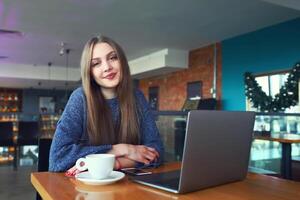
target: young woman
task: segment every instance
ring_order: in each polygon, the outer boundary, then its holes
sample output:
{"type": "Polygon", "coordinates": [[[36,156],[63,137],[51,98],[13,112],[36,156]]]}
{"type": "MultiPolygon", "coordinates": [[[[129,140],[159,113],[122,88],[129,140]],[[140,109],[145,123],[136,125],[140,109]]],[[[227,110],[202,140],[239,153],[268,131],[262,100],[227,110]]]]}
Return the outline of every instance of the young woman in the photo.
{"type": "Polygon", "coordinates": [[[133,88],[130,72],[127,60],[123,51],[119,45],[108,37],[101,36],[90,39],[86,44],[83,51],[81,61],[81,70],[82,86],[73,92],[57,125],[56,131],[51,145],[49,163],[49,171],[65,171],[69,169],[68,173],[73,174],[78,172],[74,166],[77,159],[85,156],[89,154],[100,153],[108,153],[116,155],[115,169],[127,167],[141,167],[144,165],[157,165],[161,163],[163,152],[163,146],[160,138],[159,133],[147,102],[141,92],[133,88]]]}

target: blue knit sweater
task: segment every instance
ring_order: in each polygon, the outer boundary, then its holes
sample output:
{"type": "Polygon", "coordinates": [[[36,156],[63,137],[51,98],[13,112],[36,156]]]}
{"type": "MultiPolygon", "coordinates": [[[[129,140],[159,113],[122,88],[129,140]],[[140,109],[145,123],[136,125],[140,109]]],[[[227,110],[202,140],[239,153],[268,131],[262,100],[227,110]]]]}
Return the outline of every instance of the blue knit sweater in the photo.
{"type": "MultiPolygon", "coordinates": [[[[57,125],[50,151],[49,162],[49,171],[58,172],[65,171],[74,165],[77,159],[93,153],[105,153],[113,148],[111,144],[95,146],[89,145],[87,130],[86,126],[87,122],[87,117],[86,98],[82,86],[73,92],[57,125]]],[[[139,117],[140,123],[140,133],[141,139],[140,143],[147,146],[155,148],[161,156],[156,163],[150,163],[153,165],[157,165],[162,162],[163,154],[163,145],[157,128],[149,106],[142,92],[136,90],[135,95],[137,103],[142,112],[139,117]]],[[[112,112],[113,121],[116,122],[119,116],[119,103],[117,98],[106,100],[112,112]]],[[[144,165],[141,163],[137,163],[137,168],[144,165]]]]}

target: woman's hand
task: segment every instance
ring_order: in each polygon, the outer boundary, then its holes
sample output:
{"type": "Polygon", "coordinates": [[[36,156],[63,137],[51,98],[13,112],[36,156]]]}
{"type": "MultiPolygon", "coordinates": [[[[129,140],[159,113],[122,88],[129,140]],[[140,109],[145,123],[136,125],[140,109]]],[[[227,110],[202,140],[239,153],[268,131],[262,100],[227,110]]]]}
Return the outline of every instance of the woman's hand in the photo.
{"type": "Polygon", "coordinates": [[[66,171],[65,175],[67,176],[71,176],[72,177],[81,172],[81,171],[76,168],[76,166],[74,166],[72,167],[66,171]]]}
{"type": "Polygon", "coordinates": [[[121,157],[123,156],[131,160],[132,160],[146,164],[148,164],[153,161],[157,159],[158,159],[159,155],[157,151],[154,148],[148,147],[144,145],[140,145],[122,144],[116,144],[118,145],[113,145],[113,148],[110,153],[112,153],[116,155],[117,157],[121,157]]]}
{"type": "Polygon", "coordinates": [[[126,155],[126,157],[132,160],[133,160],[144,163],[144,164],[148,164],[153,161],[157,159],[159,156],[158,152],[153,148],[142,145],[129,145],[129,148],[128,155],[126,155]]]}

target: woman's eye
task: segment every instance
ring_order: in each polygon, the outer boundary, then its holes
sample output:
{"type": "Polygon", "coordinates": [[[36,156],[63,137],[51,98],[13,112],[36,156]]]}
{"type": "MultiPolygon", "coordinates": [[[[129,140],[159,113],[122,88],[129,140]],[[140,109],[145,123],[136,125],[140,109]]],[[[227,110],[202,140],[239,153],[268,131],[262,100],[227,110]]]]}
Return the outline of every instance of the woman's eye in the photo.
{"type": "Polygon", "coordinates": [[[99,62],[92,62],[92,65],[93,67],[99,65],[101,63],[99,62]]]}
{"type": "Polygon", "coordinates": [[[118,58],[116,55],[114,55],[110,57],[110,60],[114,61],[119,59],[118,58]]]}

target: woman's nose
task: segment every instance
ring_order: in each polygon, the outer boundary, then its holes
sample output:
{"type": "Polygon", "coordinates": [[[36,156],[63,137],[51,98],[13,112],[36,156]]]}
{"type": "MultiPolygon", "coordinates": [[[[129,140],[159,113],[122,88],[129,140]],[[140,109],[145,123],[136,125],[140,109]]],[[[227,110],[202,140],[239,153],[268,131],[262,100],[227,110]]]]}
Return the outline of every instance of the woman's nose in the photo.
{"type": "Polygon", "coordinates": [[[103,63],[104,67],[103,65],[104,72],[110,71],[112,68],[111,64],[110,63],[106,61],[106,62],[103,63]]]}

